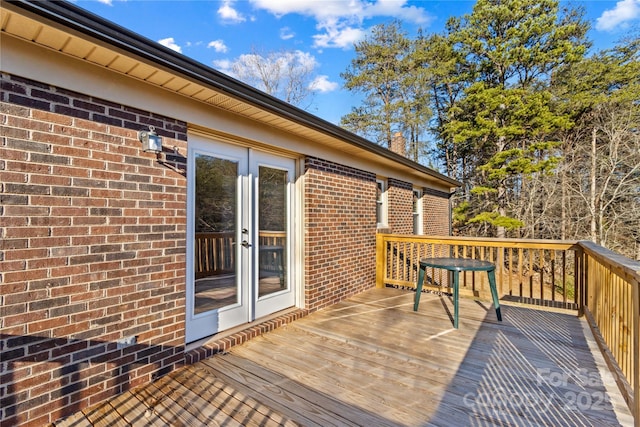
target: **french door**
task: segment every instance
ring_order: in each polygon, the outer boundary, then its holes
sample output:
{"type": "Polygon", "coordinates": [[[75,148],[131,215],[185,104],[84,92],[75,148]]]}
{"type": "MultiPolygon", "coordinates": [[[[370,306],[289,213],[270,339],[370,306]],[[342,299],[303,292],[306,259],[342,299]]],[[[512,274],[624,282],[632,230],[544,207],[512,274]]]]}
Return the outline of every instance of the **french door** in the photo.
{"type": "Polygon", "coordinates": [[[295,305],[295,296],[292,275],[293,186],[295,175],[295,160],[198,136],[190,137],[188,159],[187,266],[186,341],[191,342],[295,305]]]}

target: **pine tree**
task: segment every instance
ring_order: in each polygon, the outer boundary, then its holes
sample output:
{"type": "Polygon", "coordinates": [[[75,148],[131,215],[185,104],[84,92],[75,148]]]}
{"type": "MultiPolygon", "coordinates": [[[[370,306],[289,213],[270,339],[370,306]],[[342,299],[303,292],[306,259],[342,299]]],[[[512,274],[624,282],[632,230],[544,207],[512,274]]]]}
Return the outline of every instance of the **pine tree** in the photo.
{"type": "Polygon", "coordinates": [[[470,15],[450,20],[448,39],[468,70],[469,78],[462,97],[448,113],[452,116],[444,126],[443,133],[451,137],[453,144],[470,147],[475,154],[473,161],[476,167],[471,203],[465,206],[467,223],[489,225],[499,237],[504,237],[507,231],[520,228],[524,223],[515,217],[515,206],[526,187],[528,177],[553,170],[559,159],[556,154],[557,141],[554,137],[557,131],[570,125],[569,116],[553,111],[551,94],[548,88],[552,71],[560,65],[574,62],[582,58],[587,47],[584,37],[587,29],[579,14],[569,13],[561,17],[557,0],[479,0],[470,15]]]}
{"type": "Polygon", "coordinates": [[[410,48],[410,43],[403,31],[399,21],[394,21],[389,24],[384,24],[376,26],[369,37],[355,45],[356,56],[348,68],[341,76],[345,81],[345,87],[349,90],[362,93],[365,97],[363,106],[353,108],[351,112],[341,119],[341,125],[354,132],[371,139],[383,146],[390,147],[393,134],[402,127],[402,103],[401,84],[406,67],[406,58],[410,48]]]}

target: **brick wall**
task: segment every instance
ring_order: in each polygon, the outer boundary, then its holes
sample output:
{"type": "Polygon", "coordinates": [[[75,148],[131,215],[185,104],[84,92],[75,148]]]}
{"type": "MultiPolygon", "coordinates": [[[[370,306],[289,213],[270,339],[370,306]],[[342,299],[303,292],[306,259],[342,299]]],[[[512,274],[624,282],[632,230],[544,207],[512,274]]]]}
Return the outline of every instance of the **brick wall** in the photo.
{"type": "MultiPolygon", "coordinates": [[[[8,75],[3,75],[0,99],[0,295],[2,314],[0,417],[5,425],[42,425],[166,373],[183,363],[185,274],[186,186],[185,174],[157,161],[155,154],[141,152],[137,132],[152,124],[164,138],[165,147],[177,146],[186,154],[186,123],[8,75]],[[118,350],[115,341],[134,335],[138,344],[118,350]]],[[[175,166],[186,168],[180,155],[167,155],[175,166]]]]}
{"type": "Polygon", "coordinates": [[[413,184],[395,179],[388,179],[388,224],[393,234],[413,234],[413,184]]]}
{"type": "Polygon", "coordinates": [[[448,236],[450,233],[450,205],[448,193],[427,188],[423,188],[423,229],[425,235],[433,235],[448,236]]]}
{"type": "Polygon", "coordinates": [[[364,290],[375,286],[375,268],[376,202],[376,178],[374,174],[308,156],[305,165],[305,287],[306,308],[312,311],[328,306],[364,290]]]}

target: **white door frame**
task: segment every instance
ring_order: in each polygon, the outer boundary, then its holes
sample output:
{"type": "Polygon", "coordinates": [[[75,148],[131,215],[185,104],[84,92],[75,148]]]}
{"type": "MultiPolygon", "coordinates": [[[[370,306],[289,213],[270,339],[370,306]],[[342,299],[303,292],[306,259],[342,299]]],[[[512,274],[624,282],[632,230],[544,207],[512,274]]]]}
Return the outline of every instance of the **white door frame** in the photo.
{"type": "Polygon", "coordinates": [[[255,150],[207,136],[189,134],[187,180],[187,207],[186,290],[186,324],[185,339],[187,343],[200,339],[292,306],[299,302],[299,292],[296,288],[300,274],[294,260],[297,256],[295,245],[297,228],[295,218],[300,211],[296,199],[296,163],[295,159],[255,150]],[[200,154],[238,162],[238,193],[240,200],[236,215],[238,222],[235,234],[235,254],[237,262],[236,274],[236,284],[238,292],[238,303],[218,309],[195,314],[195,252],[194,248],[195,236],[194,214],[195,204],[195,157],[200,154]],[[258,249],[258,216],[255,212],[257,207],[257,169],[262,165],[287,170],[290,177],[288,188],[288,212],[289,220],[287,224],[288,242],[286,268],[288,292],[277,292],[258,299],[258,257],[254,255],[258,249]],[[247,240],[247,245],[242,245],[243,240],[247,240]],[[249,232],[243,233],[246,228],[249,232]]]}

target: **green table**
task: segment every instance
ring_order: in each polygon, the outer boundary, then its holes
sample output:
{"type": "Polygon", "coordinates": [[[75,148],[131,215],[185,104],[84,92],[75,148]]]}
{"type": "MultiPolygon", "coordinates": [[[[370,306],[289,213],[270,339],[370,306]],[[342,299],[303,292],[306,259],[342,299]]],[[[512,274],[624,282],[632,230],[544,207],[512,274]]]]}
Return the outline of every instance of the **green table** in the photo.
{"type": "Polygon", "coordinates": [[[425,271],[427,267],[442,269],[453,272],[454,327],[458,329],[458,305],[459,283],[459,273],[462,271],[487,271],[489,282],[497,317],[500,322],[502,320],[496,286],[495,275],[495,265],[488,261],[464,258],[439,257],[441,258],[424,258],[420,259],[420,263],[418,280],[414,303],[414,311],[417,311],[424,281],[425,271]]]}

